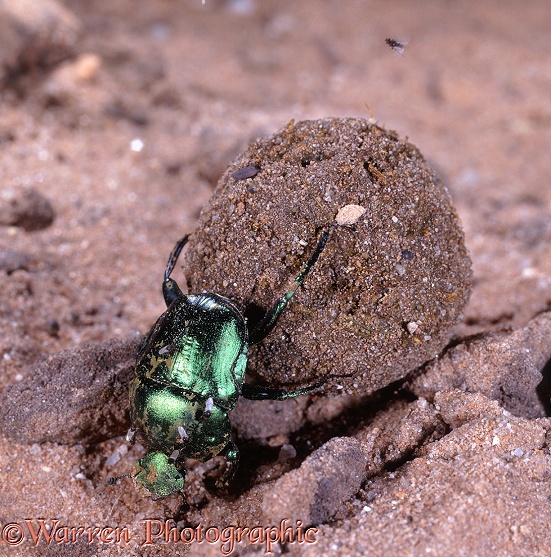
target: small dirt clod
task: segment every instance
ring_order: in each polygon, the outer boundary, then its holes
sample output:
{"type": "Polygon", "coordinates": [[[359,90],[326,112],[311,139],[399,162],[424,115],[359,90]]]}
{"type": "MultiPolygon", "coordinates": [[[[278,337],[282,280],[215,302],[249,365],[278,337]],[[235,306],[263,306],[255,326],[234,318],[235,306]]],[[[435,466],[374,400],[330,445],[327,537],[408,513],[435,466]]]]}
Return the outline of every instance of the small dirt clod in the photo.
{"type": "Polygon", "coordinates": [[[37,190],[33,188],[6,188],[0,194],[0,225],[7,225],[20,227],[27,231],[34,231],[43,229],[49,227],[53,222],[55,217],[55,213],[51,203],[47,197],[37,190]]]}
{"type": "Polygon", "coordinates": [[[13,385],[5,390],[0,397],[0,431],[22,443],[34,443],[53,442],[63,444],[89,444],[98,442],[122,433],[128,426],[128,382],[133,374],[136,339],[128,339],[123,341],[115,340],[98,345],[92,345],[61,352],[49,358],[35,370],[28,381],[13,385]]]}

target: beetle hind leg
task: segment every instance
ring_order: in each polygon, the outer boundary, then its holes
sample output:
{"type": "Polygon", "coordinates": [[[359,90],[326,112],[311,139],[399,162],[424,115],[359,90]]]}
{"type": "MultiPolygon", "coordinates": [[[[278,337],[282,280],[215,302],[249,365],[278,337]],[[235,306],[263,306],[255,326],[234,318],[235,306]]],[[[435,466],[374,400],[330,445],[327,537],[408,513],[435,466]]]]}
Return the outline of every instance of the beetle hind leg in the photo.
{"type": "Polygon", "coordinates": [[[236,445],[231,440],[219,454],[220,456],[224,456],[226,460],[226,467],[223,473],[216,481],[216,487],[221,488],[227,486],[233,478],[238,468],[239,462],[239,451],[236,445]]]}
{"type": "Polygon", "coordinates": [[[242,385],[241,394],[244,398],[251,400],[284,400],[312,392],[327,383],[325,378],[312,385],[292,391],[265,386],[245,383],[242,385]]]}
{"type": "Polygon", "coordinates": [[[134,445],[136,441],[135,436],[136,432],[136,428],[133,424],[129,429],[126,435],[126,440],[132,445],[134,445]]]}

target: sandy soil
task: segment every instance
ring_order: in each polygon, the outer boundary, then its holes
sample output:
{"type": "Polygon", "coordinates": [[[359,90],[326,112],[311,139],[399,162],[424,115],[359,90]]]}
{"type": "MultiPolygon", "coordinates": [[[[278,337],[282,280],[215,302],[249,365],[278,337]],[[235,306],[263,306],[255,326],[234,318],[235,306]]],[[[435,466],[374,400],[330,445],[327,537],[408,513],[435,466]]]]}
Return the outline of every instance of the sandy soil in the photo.
{"type": "MultiPolygon", "coordinates": [[[[220,555],[220,543],[159,543],[145,546],[147,520],[177,518],[179,528],[279,527],[286,518],[291,525],[316,526],[313,538],[274,543],[272,551],[300,555],[542,555],[551,555],[551,434],[551,162],[550,31],[547,2],[449,2],[205,0],[35,2],[2,0],[0,4],[0,432],[0,555],[220,555]],[[473,292],[442,356],[374,394],[300,398],[283,402],[241,402],[232,419],[243,463],[227,493],[205,488],[204,476],[215,473],[222,463],[190,464],[185,493],[192,508],[182,515],[178,496],[156,502],[138,497],[129,480],[108,487],[107,478],[129,472],[145,448],[128,446],[122,435],[127,425],[125,393],[137,342],[164,309],[160,288],[166,257],[177,238],[193,229],[226,167],[252,140],[276,132],[290,121],[330,117],[370,118],[416,145],[449,189],[462,224],[473,265],[473,292]],[[131,541],[115,541],[113,531],[78,536],[34,544],[31,532],[40,519],[70,527],[127,529],[131,541]],[[402,56],[384,43],[387,37],[409,41],[402,56]]],[[[233,554],[265,554],[266,541],[248,539],[233,554]]]]}

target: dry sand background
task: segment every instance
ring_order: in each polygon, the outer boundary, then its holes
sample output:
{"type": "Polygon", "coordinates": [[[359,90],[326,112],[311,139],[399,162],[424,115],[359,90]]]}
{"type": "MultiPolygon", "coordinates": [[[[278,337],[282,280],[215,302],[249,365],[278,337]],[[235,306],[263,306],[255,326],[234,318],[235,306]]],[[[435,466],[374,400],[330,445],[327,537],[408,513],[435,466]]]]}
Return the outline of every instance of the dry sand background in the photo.
{"type": "MultiPolygon", "coordinates": [[[[140,499],[129,483],[106,487],[107,477],[129,471],[140,452],[116,436],[124,422],[124,390],[137,340],[163,310],[159,287],[167,254],[177,236],[192,230],[227,164],[252,140],[276,131],[290,120],[331,116],[372,118],[415,143],[448,186],[461,219],[473,262],[473,293],[451,348],[405,382],[368,398],[311,399],[242,407],[233,418],[244,460],[233,490],[223,498],[205,490],[201,478],[210,465],[194,466],[189,475],[187,524],[275,525],[282,518],[298,517],[319,527],[315,546],[288,544],[275,550],[303,555],[551,556],[550,360],[551,356],[551,156],[551,31],[548,2],[339,1],[159,0],[66,1],[0,0],[0,346],[1,352],[0,523],[7,538],[6,524],[27,519],[60,519],[64,525],[126,527],[136,535],[130,544],[54,544],[35,548],[29,539],[14,548],[0,541],[0,555],[173,555],[187,552],[183,544],[141,548],[143,519],[172,517],[180,505],[176,497],[156,502],[140,499]],[[384,38],[410,39],[403,56],[389,49],[384,38]],[[45,364],[47,356],[76,349],[45,364]],[[101,413],[104,406],[113,407],[109,418],[101,413]]],[[[194,543],[191,555],[220,555],[219,547],[194,543]]],[[[238,549],[239,554],[264,554],[263,546],[238,549]]]]}

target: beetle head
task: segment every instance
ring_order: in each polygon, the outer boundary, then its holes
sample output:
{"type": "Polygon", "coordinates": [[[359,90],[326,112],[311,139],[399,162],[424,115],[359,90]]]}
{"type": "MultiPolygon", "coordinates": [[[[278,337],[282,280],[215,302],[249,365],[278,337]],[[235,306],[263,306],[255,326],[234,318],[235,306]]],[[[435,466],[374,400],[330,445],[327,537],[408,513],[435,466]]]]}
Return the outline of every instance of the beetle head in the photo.
{"type": "Polygon", "coordinates": [[[159,452],[152,452],[136,462],[132,476],[137,489],[142,495],[151,496],[155,499],[163,498],[181,490],[184,485],[184,475],[176,467],[174,461],[163,453],[159,452]]]}

